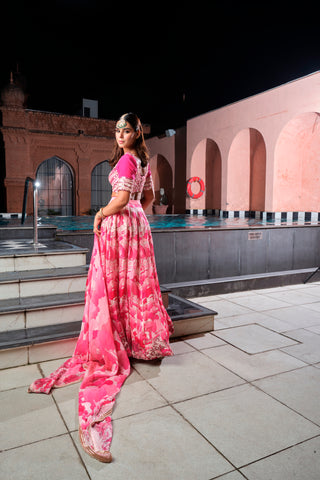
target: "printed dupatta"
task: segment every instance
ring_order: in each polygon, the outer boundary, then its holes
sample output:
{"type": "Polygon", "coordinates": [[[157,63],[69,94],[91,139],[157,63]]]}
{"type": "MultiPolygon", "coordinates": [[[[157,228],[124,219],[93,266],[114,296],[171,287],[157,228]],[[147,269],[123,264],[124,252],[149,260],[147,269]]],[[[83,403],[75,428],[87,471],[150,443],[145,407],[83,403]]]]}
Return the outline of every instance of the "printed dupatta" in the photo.
{"type": "Polygon", "coordinates": [[[81,331],[73,356],[48,377],[37,380],[29,386],[29,392],[49,394],[53,388],[58,388],[81,381],[79,393],[79,429],[85,445],[90,447],[96,452],[104,452],[109,451],[112,438],[112,431],[111,414],[116,396],[125,380],[130,373],[130,361],[116,329],[111,322],[108,305],[108,299],[105,282],[100,280],[102,275],[99,248],[99,240],[96,239],[87,280],[85,309],[81,331]]]}

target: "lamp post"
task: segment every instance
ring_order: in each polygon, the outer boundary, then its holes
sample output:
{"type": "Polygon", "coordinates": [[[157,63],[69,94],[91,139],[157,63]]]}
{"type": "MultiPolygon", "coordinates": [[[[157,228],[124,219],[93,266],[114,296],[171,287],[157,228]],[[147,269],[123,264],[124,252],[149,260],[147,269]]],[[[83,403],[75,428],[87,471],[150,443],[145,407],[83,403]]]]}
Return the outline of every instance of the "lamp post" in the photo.
{"type": "Polygon", "coordinates": [[[39,246],[38,239],[38,226],[37,222],[38,214],[38,189],[40,186],[40,182],[36,180],[33,183],[33,246],[35,247],[39,246]]]}

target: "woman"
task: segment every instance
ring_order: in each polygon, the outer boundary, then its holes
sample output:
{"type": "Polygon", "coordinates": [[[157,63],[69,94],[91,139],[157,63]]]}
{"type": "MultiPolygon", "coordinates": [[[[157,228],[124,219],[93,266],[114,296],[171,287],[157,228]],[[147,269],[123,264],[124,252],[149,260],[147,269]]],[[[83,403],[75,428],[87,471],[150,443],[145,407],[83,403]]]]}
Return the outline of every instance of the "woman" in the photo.
{"type": "Polygon", "coordinates": [[[147,360],[173,355],[168,342],[173,329],[172,322],[163,305],[156,269],[151,231],[144,210],[154,199],[152,178],[141,123],[135,114],[129,113],[122,116],[116,124],[116,142],[111,163],[113,167],[109,177],[112,188],[112,200],[95,215],[93,230],[95,237],[86,286],[84,314],[81,331],[73,356],[48,377],[37,380],[29,387],[29,392],[40,393],[50,393],[51,389],[64,386],[82,380],[79,393],[79,433],[82,446],[88,454],[103,462],[111,462],[110,446],[112,437],[111,414],[116,395],[130,372],[130,357],[147,360]]]}

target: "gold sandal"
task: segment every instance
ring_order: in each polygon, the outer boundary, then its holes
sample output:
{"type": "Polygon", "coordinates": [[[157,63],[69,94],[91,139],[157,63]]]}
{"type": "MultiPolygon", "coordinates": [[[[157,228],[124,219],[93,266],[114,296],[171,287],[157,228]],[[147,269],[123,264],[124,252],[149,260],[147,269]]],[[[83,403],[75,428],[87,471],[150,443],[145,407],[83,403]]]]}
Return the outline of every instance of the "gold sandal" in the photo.
{"type": "Polygon", "coordinates": [[[89,446],[85,445],[84,440],[83,433],[81,429],[81,427],[79,427],[79,434],[80,440],[82,447],[87,454],[99,461],[105,463],[110,463],[112,460],[112,456],[110,451],[95,451],[89,446]]]}

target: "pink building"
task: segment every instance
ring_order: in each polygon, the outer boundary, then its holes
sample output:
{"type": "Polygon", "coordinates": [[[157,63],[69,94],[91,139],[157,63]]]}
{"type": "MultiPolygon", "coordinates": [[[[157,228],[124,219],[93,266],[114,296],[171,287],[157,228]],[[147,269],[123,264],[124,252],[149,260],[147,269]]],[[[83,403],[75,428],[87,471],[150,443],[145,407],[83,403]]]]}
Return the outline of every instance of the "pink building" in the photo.
{"type": "MultiPolygon", "coordinates": [[[[227,217],[252,215],[266,217],[293,219],[297,218],[318,220],[320,206],[320,71],[307,76],[194,118],[187,122],[187,145],[186,178],[199,177],[205,182],[205,193],[197,199],[187,197],[186,210],[191,213],[212,212],[227,217]]],[[[200,184],[196,182],[191,185],[193,193],[198,194],[200,184]]]]}

